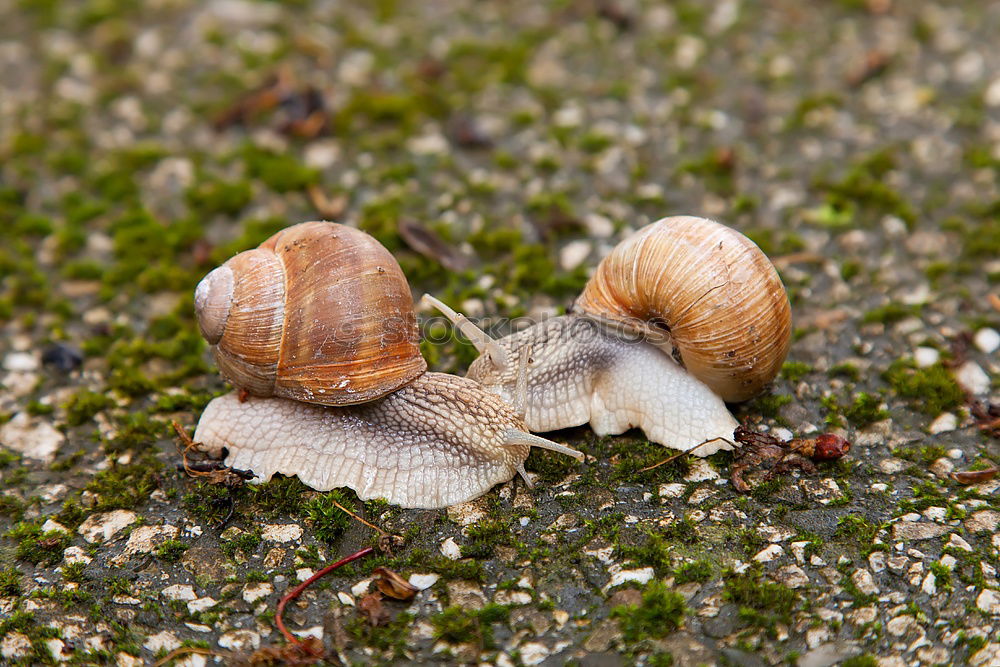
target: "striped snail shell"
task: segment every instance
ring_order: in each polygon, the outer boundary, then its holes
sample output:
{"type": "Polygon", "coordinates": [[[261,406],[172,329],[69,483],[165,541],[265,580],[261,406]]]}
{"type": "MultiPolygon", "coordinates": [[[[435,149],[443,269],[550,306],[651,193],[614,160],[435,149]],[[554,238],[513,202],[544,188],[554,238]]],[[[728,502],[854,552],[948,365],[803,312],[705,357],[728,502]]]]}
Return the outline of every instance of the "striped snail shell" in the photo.
{"type": "Polygon", "coordinates": [[[201,333],[211,345],[220,373],[237,388],[256,396],[273,396],[326,405],[351,405],[378,399],[413,381],[427,369],[419,348],[419,335],[409,286],[395,258],[371,236],[353,228],[330,222],[304,222],[276,233],[257,248],[239,253],[211,272],[197,285],[195,307],[201,333]]]}

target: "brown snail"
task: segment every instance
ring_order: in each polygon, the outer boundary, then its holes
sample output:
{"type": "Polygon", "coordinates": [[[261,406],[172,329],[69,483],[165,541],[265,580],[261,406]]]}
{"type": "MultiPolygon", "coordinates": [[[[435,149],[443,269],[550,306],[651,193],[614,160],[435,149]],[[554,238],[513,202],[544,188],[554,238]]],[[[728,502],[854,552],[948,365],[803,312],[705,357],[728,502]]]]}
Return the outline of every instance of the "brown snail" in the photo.
{"type": "MultiPolygon", "coordinates": [[[[543,432],[589,423],[599,435],[619,434],[632,427],[640,427],[651,441],[703,455],[734,447],[733,432],[737,424],[724,403],[742,401],[760,393],[778,372],[790,346],[791,322],[789,301],[778,274],[763,252],[742,234],[717,222],[683,215],[653,222],[620,243],[599,265],[569,315],[552,318],[494,342],[505,352],[482,355],[471,364],[467,375],[503,397],[510,398],[517,384],[516,369],[502,361],[530,349],[526,422],[531,431],[543,432]]],[[[441,304],[447,316],[462,317],[441,304]]]]}
{"type": "MultiPolygon", "coordinates": [[[[335,223],[307,222],[280,231],[257,248],[239,254],[208,274],[196,288],[195,303],[200,329],[211,345],[222,375],[240,390],[211,400],[200,418],[194,439],[211,455],[224,454],[228,466],[251,470],[264,482],[276,473],[295,476],[319,491],[348,485],[363,499],[382,497],[400,506],[437,508],[469,500],[519,473],[532,445],[583,458],[579,452],[528,433],[523,418],[525,382],[508,402],[469,379],[428,371],[419,351],[416,321],[408,285],[394,257],[367,233],[335,223]]],[[[465,322],[466,333],[485,339],[465,322]]]]}

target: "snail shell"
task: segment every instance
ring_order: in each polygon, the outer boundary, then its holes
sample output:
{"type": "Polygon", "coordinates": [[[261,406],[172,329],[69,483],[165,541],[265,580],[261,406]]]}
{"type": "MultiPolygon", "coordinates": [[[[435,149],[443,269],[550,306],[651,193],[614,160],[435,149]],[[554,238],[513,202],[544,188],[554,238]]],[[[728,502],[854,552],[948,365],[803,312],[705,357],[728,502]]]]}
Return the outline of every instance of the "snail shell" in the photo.
{"type": "Polygon", "coordinates": [[[235,386],[257,396],[275,396],[324,405],[352,405],[385,396],[412,381],[427,369],[419,350],[419,335],[409,286],[395,258],[371,236],[359,230],[329,222],[305,222],[278,232],[255,249],[239,253],[208,274],[196,288],[195,307],[202,336],[211,344],[220,373],[235,386]]]}
{"type": "Polygon", "coordinates": [[[677,353],[687,370],[727,401],[743,401],[757,394],[778,374],[792,339],[790,306],[784,287],[773,265],[756,245],[740,233],[717,222],[697,217],[679,215],[651,223],[618,245],[599,265],[574,307],[595,318],[648,334],[651,342],[677,353]]]}

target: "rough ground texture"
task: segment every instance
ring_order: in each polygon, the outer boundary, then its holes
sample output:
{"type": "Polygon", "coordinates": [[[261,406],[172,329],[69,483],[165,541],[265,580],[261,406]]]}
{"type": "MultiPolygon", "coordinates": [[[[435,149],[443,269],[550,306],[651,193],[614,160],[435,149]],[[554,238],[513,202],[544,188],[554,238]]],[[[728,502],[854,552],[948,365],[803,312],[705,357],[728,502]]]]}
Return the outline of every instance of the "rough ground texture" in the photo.
{"type": "MultiPolygon", "coordinates": [[[[404,540],[393,552],[360,560],[311,588],[285,615],[292,630],[322,637],[332,661],[515,664],[833,665],[998,664],[1000,653],[1000,481],[960,487],[948,474],[997,462],[1000,440],[980,426],[968,397],[998,401],[1000,313],[988,298],[1000,290],[1000,66],[995,45],[1000,3],[871,0],[738,2],[293,2],[159,0],[142,4],[112,0],[60,3],[17,0],[0,4],[0,417],[1,422],[0,662],[150,663],[181,645],[202,649],[174,664],[224,662],[282,640],[273,625],[276,602],[288,587],[329,561],[375,542],[376,534],[338,511],[335,499],[404,540]],[[471,505],[446,511],[406,511],[340,494],[316,494],[293,479],[229,489],[184,476],[168,421],[191,428],[208,399],[224,391],[192,319],[192,288],[211,267],[289,223],[329,216],[370,231],[397,255],[416,293],[429,290],[477,317],[547,316],[568,306],[599,257],[631,229],[674,212],[717,216],[750,235],[776,261],[791,295],[796,332],[788,363],[768,394],[735,409],[743,422],[785,437],[836,429],[855,443],[849,458],[808,475],[788,472],[739,495],[730,483],[731,453],[641,471],[665,455],[636,432],[598,440],[583,428],[555,435],[590,455],[586,464],[535,452],[527,462],[537,486],[505,485],[471,505]],[[376,564],[386,565],[424,587],[412,602],[384,601],[389,624],[374,628],[358,610],[376,564]],[[403,239],[416,223],[434,231],[451,251],[422,254],[403,239]],[[280,73],[279,86],[247,99],[280,73]]],[[[453,342],[423,347],[433,369],[460,370],[475,355],[453,342]]]]}

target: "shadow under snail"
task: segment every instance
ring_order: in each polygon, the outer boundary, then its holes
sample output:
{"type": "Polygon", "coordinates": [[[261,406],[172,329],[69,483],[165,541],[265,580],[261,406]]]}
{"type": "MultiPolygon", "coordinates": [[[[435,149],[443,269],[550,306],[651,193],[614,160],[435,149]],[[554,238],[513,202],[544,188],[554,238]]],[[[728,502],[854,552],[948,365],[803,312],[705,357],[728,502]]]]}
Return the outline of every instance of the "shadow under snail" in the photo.
{"type": "Polygon", "coordinates": [[[426,371],[410,291],[400,267],[391,254],[367,233],[335,223],[307,222],[280,231],[257,248],[240,253],[209,273],[196,288],[195,307],[202,335],[210,343],[221,374],[239,390],[211,400],[201,416],[194,437],[202,449],[232,467],[251,470],[264,482],[276,473],[298,476],[306,485],[321,491],[344,486],[354,489],[362,500],[381,498],[405,507],[438,508],[473,499],[519,472],[528,480],[522,465],[533,445],[583,459],[582,453],[529,433],[524,421],[527,354],[520,355],[509,397],[504,399],[468,378],[426,371]]]}
{"type": "MultiPolygon", "coordinates": [[[[736,446],[732,435],[738,424],[724,403],[744,401],[760,393],[779,371],[791,341],[790,303],[774,266],[753,242],[728,226],[703,218],[679,215],[651,223],[624,240],[602,260],[569,314],[549,319],[495,341],[483,336],[471,337],[482,355],[471,364],[467,376],[509,401],[519,385],[516,366],[509,361],[529,350],[526,424],[531,431],[545,432],[589,423],[598,435],[620,434],[632,427],[640,427],[651,441],[704,456],[736,446]]],[[[458,324],[465,318],[430,296],[423,298],[458,324]]]]}

